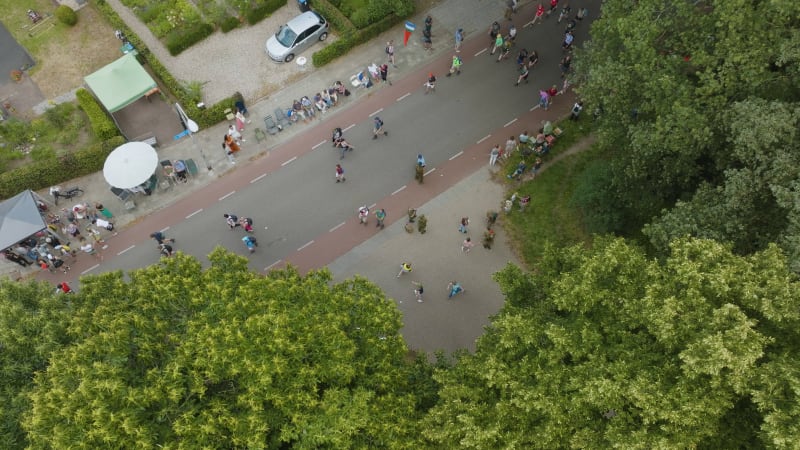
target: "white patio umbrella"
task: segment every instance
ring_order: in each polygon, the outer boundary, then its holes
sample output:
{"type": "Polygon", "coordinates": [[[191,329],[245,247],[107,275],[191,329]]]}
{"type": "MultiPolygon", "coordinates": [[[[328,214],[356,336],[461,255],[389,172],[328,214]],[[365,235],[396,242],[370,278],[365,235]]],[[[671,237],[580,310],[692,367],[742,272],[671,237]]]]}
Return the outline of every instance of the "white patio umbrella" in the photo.
{"type": "Polygon", "coordinates": [[[151,145],[141,142],[128,142],[118,147],[110,153],[105,162],[103,172],[105,179],[111,186],[124,189],[132,188],[145,182],[153,175],[158,165],[158,156],[155,149],[151,145]]]}

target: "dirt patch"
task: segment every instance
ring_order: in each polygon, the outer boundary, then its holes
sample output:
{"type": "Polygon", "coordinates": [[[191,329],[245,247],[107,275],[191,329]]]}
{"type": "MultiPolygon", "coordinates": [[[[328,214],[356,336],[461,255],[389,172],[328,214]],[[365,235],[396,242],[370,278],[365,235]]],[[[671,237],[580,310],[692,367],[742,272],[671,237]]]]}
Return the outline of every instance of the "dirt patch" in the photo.
{"type": "Polygon", "coordinates": [[[38,65],[31,77],[38,86],[46,98],[54,98],[82,85],[84,77],[123,55],[119,49],[121,44],[114,34],[114,30],[90,4],[78,11],[79,20],[77,25],[64,31],[65,39],[55,39],[42,46],[36,56],[38,65]]]}

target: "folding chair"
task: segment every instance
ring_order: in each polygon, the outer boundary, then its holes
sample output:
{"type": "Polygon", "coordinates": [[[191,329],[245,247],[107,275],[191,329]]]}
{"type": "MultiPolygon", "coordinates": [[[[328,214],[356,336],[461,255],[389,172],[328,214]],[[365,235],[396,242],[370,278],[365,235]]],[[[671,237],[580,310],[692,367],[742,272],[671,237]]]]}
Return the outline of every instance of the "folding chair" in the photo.
{"type": "Polygon", "coordinates": [[[194,160],[190,158],[185,160],[185,163],[187,167],[187,170],[192,177],[196,176],[198,173],[198,169],[196,164],[194,160]]]}
{"type": "Polygon", "coordinates": [[[278,127],[273,118],[271,115],[267,115],[264,119],[266,130],[270,135],[274,135],[281,131],[278,127]]]}
{"type": "Polygon", "coordinates": [[[126,210],[130,210],[135,208],[135,202],[130,198],[134,195],[129,191],[114,187],[109,188],[113,194],[122,202],[126,210]]]}
{"type": "Polygon", "coordinates": [[[284,109],[276,108],[274,111],[274,116],[277,121],[278,125],[284,128],[293,124],[288,118],[284,109]]]}
{"type": "Polygon", "coordinates": [[[226,118],[228,121],[232,121],[235,119],[235,115],[232,111],[231,108],[226,108],[224,111],[225,116],[226,114],[226,118]]]}

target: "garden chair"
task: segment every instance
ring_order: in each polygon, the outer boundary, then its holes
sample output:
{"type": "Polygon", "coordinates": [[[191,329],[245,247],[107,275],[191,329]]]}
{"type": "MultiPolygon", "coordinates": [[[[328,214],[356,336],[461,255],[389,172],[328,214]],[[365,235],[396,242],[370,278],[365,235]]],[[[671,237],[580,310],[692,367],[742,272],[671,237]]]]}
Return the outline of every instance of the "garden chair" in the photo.
{"type": "Polygon", "coordinates": [[[284,128],[287,126],[292,125],[292,122],[288,118],[284,109],[276,108],[274,111],[275,118],[279,126],[284,128]]]}
{"type": "Polygon", "coordinates": [[[225,116],[228,121],[232,121],[235,119],[235,115],[232,111],[231,108],[226,108],[224,111],[225,116]]]}
{"type": "Polygon", "coordinates": [[[185,160],[186,166],[187,166],[187,170],[192,177],[195,177],[198,173],[198,169],[196,164],[194,160],[190,158],[190,159],[185,160]]]}
{"type": "Polygon", "coordinates": [[[281,131],[278,127],[273,118],[272,115],[267,115],[264,119],[266,130],[270,135],[274,135],[281,131]]]}

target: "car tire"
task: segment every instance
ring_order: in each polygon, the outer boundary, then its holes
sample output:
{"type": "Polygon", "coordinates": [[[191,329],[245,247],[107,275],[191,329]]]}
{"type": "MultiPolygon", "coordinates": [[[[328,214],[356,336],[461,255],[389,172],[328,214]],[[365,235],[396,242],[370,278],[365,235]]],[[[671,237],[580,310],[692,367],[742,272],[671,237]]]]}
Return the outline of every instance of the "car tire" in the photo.
{"type": "Polygon", "coordinates": [[[291,62],[294,59],[295,55],[290,53],[284,58],[284,62],[289,63],[287,62],[291,62]]]}
{"type": "Polygon", "coordinates": [[[319,41],[325,41],[327,39],[328,35],[328,33],[327,32],[323,32],[319,37],[319,41]]]}

